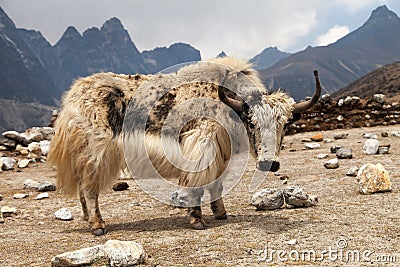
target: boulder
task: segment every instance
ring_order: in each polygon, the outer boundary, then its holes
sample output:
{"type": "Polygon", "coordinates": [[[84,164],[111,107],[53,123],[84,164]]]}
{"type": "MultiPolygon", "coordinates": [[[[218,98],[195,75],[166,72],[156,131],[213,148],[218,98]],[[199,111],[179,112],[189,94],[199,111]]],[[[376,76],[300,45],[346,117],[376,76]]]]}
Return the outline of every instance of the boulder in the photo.
{"type": "Polygon", "coordinates": [[[73,220],[73,216],[71,212],[68,208],[62,208],[58,210],[55,213],[55,217],[58,219],[65,221],[73,220]]]}
{"type": "Polygon", "coordinates": [[[357,180],[359,184],[359,192],[362,194],[370,194],[378,192],[387,192],[392,190],[392,184],[389,175],[388,171],[385,169],[383,165],[379,163],[375,165],[376,164],[367,163],[362,166],[359,170],[357,174],[357,180]]]}
{"type": "Polygon", "coordinates": [[[292,186],[285,188],[283,191],[284,198],[286,205],[287,208],[293,208],[306,207],[315,206],[318,202],[318,197],[315,195],[308,195],[301,187],[297,186],[292,186]]]}
{"type": "Polygon", "coordinates": [[[16,131],[5,131],[7,132],[3,132],[2,135],[3,137],[14,140],[18,142],[19,142],[20,138],[20,133],[16,131]]]}
{"type": "Polygon", "coordinates": [[[251,205],[257,208],[255,209],[257,210],[272,210],[281,208],[284,204],[283,190],[279,189],[272,189],[266,188],[266,189],[259,190],[261,191],[255,193],[251,199],[250,204],[251,205]]]}
{"type": "Polygon", "coordinates": [[[50,148],[50,143],[52,143],[48,140],[42,140],[44,141],[40,141],[39,144],[41,152],[41,155],[47,156],[48,153],[50,148]]]}
{"type": "Polygon", "coordinates": [[[324,165],[325,168],[330,169],[335,169],[339,167],[339,162],[337,158],[333,158],[333,159],[328,160],[324,165]]]}
{"type": "Polygon", "coordinates": [[[377,154],[379,147],[379,141],[376,139],[370,139],[366,140],[363,150],[364,154],[371,155],[377,154]]]}
{"type": "Polygon", "coordinates": [[[4,207],[1,207],[0,211],[3,217],[11,217],[11,216],[16,214],[17,212],[16,208],[7,206],[2,206],[4,207]]]}
{"type": "Polygon", "coordinates": [[[380,145],[378,148],[378,154],[389,154],[390,145],[380,145]]]}
{"type": "Polygon", "coordinates": [[[306,143],[305,146],[307,149],[315,149],[320,148],[321,145],[318,143],[313,142],[309,143],[306,143]]]}
{"type": "Polygon", "coordinates": [[[341,139],[345,139],[347,138],[349,134],[347,133],[335,133],[334,135],[334,139],[336,140],[341,139]]]}
{"type": "Polygon", "coordinates": [[[3,137],[1,137],[0,140],[0,145],[6,147],[8,151],[9,150],[14,150],[16,148],[17,142],[15,140],[3,137]]]}
{"type": "Polygon", "coordinates": [[[71,266],[82,266],[91,265],[100,261],[106,263],[107,266],[116,267],[125,267],[132,266],[144,263],[146,257],[146,253],[141,245],[133,241],[108,240],[104,245],[99,245],[70,252],[63,253],[52,258],[52,267],[71,266]]]}
{"type": "Polygon", "coordinates": [[[365,133],[361,136],[364,138],[369,139],[378,139],[378,135],[373,133],[365,133]]]}
{"type": "Polygon", "coordinates": [[[141,245],[133,241],[108,240],[104,246],[104,252],[106,256],[109,260],[109,265],[112,267],[119,267],[132,266],[143,263],[146,257],[146,253],[141,245]]]}
{"type": "Polygon", "coordinates": [[[119,182],[115,184],[114,183],[113,190],[116,191],[120,191],[127,190],[129,187],[128,183],[124,182],[119,182]]]}
{"type": "Polygon", "coordinates": [[[14,169],[14,165],[16,164],[16,160],[13,159],[8,157],[1,157],[0,160],[1,168],[3,171],[12,170],[14,169]]]}
{"type": "Polygon", "coordinates": [[[351,159],[353,155],[352,154],[352,149],[348,148],[340,148],[340,149],[336,151],[336,156],[340,159],[351,159]]]}
{"type": "Polygon", "coordinates": [[[31,142],[28,146],[28,151],[31,153],[33,153],[40,156],[42,153],[42,152],[39,142],[31,142]]]}
{"type": "Polygon", "coordinates": [[[359,168],[355,166],[352,167],[347,171],[346,176],[356,177],[358,172],[359,168]]]}
{"type": "Polygon", "coordinates": [[[323,140],[323,135],[319,133],[319,134],[314,135],[310,137],[312,141],[317,142],[322,142],[323,140]]]}
{"type": "Polygon", "coordinates": [[[28,159],[21,159],[23,160],[19,160],[18,163],[18,168],[24,168],[28,167],[28,165],[30,162],[30,160],[28,159]]]}
{"type": "Polygon", "coordinates": [[[83,266],[90,265],[103,259],[107,259],[104,250],[104,245],[100,245],[92,247],[85,248],[70,252],[63,253],[52,258],[52,267],[79,266],[83,266]]]}

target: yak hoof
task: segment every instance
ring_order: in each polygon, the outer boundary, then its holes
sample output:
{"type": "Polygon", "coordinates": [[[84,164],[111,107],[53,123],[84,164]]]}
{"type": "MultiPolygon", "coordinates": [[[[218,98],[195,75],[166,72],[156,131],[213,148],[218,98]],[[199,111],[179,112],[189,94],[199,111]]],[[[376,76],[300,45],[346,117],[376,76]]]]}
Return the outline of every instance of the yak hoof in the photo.
{"type": "Polygon", "coordinates": [[[220,215],[216,215],[213,217],[217,220],[226,220],[227,218],[227,217],[226,213],[220,215]]]}
{"type": "Polygon", "coordinates": [[[193,229],[200,230],[204,230],[205,228],[205,222],[203,220],[196,218],[195,220],[191,222],[191,226],[193,229]]]}
{"type": "Polygon", "coordinates": [[[105,228],[96,228],[98,229],[93,229],[91,230],[92,234],[96,236],[100,236],[106,234],[107,232],[105,228]]]}

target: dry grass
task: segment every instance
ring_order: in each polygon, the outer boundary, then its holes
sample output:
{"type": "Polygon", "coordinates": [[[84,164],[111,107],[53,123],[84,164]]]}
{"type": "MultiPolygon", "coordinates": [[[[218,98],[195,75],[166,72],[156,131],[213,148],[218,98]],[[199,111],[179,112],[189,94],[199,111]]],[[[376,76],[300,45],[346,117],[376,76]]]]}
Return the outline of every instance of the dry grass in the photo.
{"type": "MultiPolygon", "coordinates": [[[[399,171],[400,161],[400,138],[393,137],[381,138],[382,142],[391,144],[391,154],[367,156],[362,153],[362,147],[365,140],[360,136],[365,132],[380,133],[384,131],[400,130],[397,126],[346,130],[350,138],[321,144],[321,148],[316,150],[302,150],[301,138],[310,136],[314,133],[304,133],[286,137],[286,149],[281,152],[281,168],[280,172],[289,176],[288,185],[301,185],[309,194],[318,194],[319,204],[315,207],[303,209],[284,209],[272,211],[256,212],[254,208],[248,205],[248,201],[252,194],[248,190],[251,172],[247,171],[236,187],[224,197],[229,216],[226,221],[214,221],[208,207],[203,208],[208,229],[202,231],[190,230],[184,209],[177,215],[170,215],[171,207],[161,204],[140,190],[132,180],[128,181],[131,187],[126,191],[109,193],[100,197],[101,209],[108,226],[109,233],[101,237],[92,236],[88,230],[87,224],[80,219],[80,205],[78,199],[67,199],[62,195],[51,191],[49,199],[35,200],[36,192],[21,189],[26,178],[37,180],[54,180],[54,171],[44,165],[25,169],[20,172],[0,172],[0,192],[3,196],[0,206],[15,206],[19,213],[13,218],[6,218],[4,224],[0,224],[0,266],[49,266],[52,257],[63,252],[105,243],[108,239],[133,240],[143,245],[148,255],[145,265],[154,266],[292,266],[315,266],[321,263],[307,260],[280,262],[275,254],[273,263],[259,261],[258,254],[267,243],[269,250],[300,251],[315,250],[318,255],[329,248],[337,249],[337,240],[342,239],[347,240],[348,246],[345,250],[374,251],[370,258],[376,259],[376,255],[386,255],[397,256],[397,265],[400,261],[400,209],[399,171]],[[384,194],[362,195],[357,192],[357,184],[354,177],[344,176],[348,169],[354,165],[359,167],[366,162],[376,163],[381,162],[390,172],[393,184],[393,192],[384,194]],[[328,170],[323,167],[324,160],[319,160],[315,157],[320,153],[329,153],[329,147],[336,144],[340,144],[353,149],[354,158],[349,160],[340,160],[340,167],[335,170],[328,170]],[[54,211],[62,207],[70,207],[76,219],[67,223],[54,219],[54,211]],[[11,196],[16,192],[29,192],[30,198],[15,201],[11,196]],[[292,239],[297,239],[297,244],[291,246],[286,242],[292,239]],[[298,151],[289,153],[289,147],[298,151]]],[[[326,266],[371,266],[371,263],[328,261],[327,256],[322,263],[326,266]]],[[[283,187],[282,180],[270,173],[261,187],[283,187]]],[[[335,131],[323,132],[325,138],[332,138],[335,131]]],[[[373,267],[383,265],[374,259],[373,267]]]]}

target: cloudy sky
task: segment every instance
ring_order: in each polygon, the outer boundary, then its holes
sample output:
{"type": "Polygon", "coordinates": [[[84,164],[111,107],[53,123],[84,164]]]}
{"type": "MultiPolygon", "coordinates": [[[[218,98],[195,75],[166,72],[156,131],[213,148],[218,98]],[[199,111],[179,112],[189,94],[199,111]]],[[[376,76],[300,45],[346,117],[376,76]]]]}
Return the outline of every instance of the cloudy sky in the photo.
{"type": "Polygon", "coordinates": [[[121,20],[139,50],[149,50],[159,46],[168,46],[175,42],[183,42],[188,43],[200,50],[203,58],[215,57],[223,49],[227,54],[245,58],[249,58],[259,53],[266,47],[273,46],[288,52],[296,52],[308,46],[326,45],[335,41],[339,38],[361,26],[368,18],[372,10],[379,6],[384,4],[395,13],[400,14],[400,0],[285,0],[191,0],[63,0],[0,0],[0,5],[15,23],[17,27],[39,30],[48,41],[53,44],[57,42],[67,27],[71,25],[76,27],[81,33],[92,26],[99,27],[108,19],[115,16],[121,20]]]}

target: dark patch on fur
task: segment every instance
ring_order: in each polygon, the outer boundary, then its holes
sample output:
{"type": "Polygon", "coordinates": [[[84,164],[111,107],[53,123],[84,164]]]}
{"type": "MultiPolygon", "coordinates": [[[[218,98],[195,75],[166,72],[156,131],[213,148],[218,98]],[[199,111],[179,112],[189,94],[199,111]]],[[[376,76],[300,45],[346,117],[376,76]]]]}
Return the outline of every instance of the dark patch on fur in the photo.
{"type": "Polygon", "coordinates": [[[106,104],[108,108],[107,120],[113,132],[114,137],[120,134],[122,130],[123,122],[125,114],[126,108],[126,104],[124,100],[125,94],[118,88],[111,88],[110,87],[111,91],[105,99],[106,104]]]}
{"type": "Polygon", "coordinates": [[[149,117],[146,123],[146,131],[152,133],[157,133],[157,134],[161,133],[162,126],[170,111],[175,105],[176,91],[173,89],[165,94],[156,102],[154,106],[150,112],[151,115],[149,117]]]}

